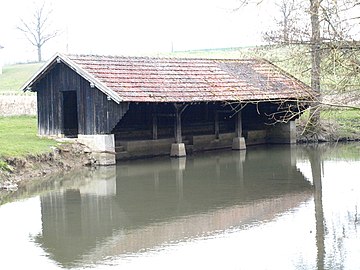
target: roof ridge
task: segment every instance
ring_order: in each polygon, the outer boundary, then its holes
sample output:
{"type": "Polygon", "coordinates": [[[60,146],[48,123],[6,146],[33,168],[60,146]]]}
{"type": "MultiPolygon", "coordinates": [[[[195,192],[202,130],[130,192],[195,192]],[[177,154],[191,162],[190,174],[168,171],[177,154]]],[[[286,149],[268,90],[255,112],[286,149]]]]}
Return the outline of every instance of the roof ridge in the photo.
{"type": "Polygon", "coordinates": [[[261,61],[267,61],[266,59],[262,58],[258,58],[254,57],[250,58],[216,58],[196,57],[192,57],[160,56],[144,56],[118,55],[114,55],[88,54],[63,54],[69,58],[74,57],[93,57],[100,58],[121,59],[147,59],[168,60],[175,60],[192,61],[196,60],[211,61],[261,61]]]}

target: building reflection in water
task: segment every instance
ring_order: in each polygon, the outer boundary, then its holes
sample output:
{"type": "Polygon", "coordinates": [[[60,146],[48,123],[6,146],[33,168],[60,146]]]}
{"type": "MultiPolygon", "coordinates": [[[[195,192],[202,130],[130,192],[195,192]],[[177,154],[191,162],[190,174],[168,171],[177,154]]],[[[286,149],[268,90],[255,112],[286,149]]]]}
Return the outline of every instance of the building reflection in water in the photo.
{"type": "MultiPolygon", "coordinates": [[[[245,226],[254,226],[260,221],[271,220],[280,214],[295,208],[313,197],[313,188],[311,184],[297,168],[293,158],[296,153],[292,147],[253,147],[245,152],[211,152],[180,159],[162,158],[127,162],[114,167],[100,168],[88,176],[72,178],[70,174],[63,180],[64,186],[60,191],[41,196],[42,222],[42,234],[37,236],[36,240],[52,259],[65,267],[73,265],[80,261],[87,263],[94,263],[102,261],[106,258],[146,250],[169,243],[180,242],[187,239],[206,236],[223,232],[231,228],[245,226]]],[[[324,218],[317,214],[316,220],[324,218]]]]}

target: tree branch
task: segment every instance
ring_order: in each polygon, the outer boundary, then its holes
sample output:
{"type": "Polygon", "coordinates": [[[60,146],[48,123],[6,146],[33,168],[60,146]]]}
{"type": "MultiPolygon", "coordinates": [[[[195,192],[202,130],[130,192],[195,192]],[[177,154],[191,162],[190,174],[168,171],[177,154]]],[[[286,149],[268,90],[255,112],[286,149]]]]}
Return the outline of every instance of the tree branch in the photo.
{"type": "Polygon", "coordinates": [[[49,20],[52,10],[46,11],[45,1],[40,6],[36,7],[32,14],[32,20],[27,22],[20,18],[20,25],[16,28],[24,34],[26,38],[32,45],[36,47],[38,54],[38,59],[39,63],[42,60],[41,51],[43,45],[50,40],[54,38],[59,34],[59,30],[52,30],[48,31],[50,24],[49,20]]]}

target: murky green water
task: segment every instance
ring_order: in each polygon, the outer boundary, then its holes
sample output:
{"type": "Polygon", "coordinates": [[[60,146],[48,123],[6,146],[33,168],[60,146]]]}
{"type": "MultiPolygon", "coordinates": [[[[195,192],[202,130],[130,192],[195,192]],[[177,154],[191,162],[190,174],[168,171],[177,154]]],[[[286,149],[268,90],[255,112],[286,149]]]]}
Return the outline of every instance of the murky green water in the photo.
{"type": "Polygon", "coordinates": [[[85,169],[25,190],[20,190],[14,194],[12,201],[0,206],[0,269],[327,269],[360,269],[360,143],[334,146],[321,145],[316,147],[295,146],[251,147],[245,152],[222,151],[200,154],[181,159],[162,158],[127,162],[117,166],[92,170],[85,169]]]}

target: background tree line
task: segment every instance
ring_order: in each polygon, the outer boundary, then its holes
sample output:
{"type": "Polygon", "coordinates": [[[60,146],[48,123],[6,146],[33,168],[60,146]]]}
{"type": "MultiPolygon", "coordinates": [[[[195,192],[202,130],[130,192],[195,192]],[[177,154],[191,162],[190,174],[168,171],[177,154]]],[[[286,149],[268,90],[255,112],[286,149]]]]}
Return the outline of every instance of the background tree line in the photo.
{"type": "MultiPolygon", "coordinates": [[[[360,98],[360,0],[276,0],[277,12],[274,17],[275,26],[263,33],[263,39],[271,46],[286,47],[292,63],[297,66],[297,73],[303,79],[307,77],[312,89],[316,95],[311,104],[310,114],[307,131],[317,140],[321,130],[320,111],[325,106],[359,109],[359,107],[350,105],[338,98],[335,100],[323,99],[324,94],[338,97],[346,95],[360,98]]],[[[252,4],[261,5],[270,0],[239,0],[239,9],[252,4]]]]}

